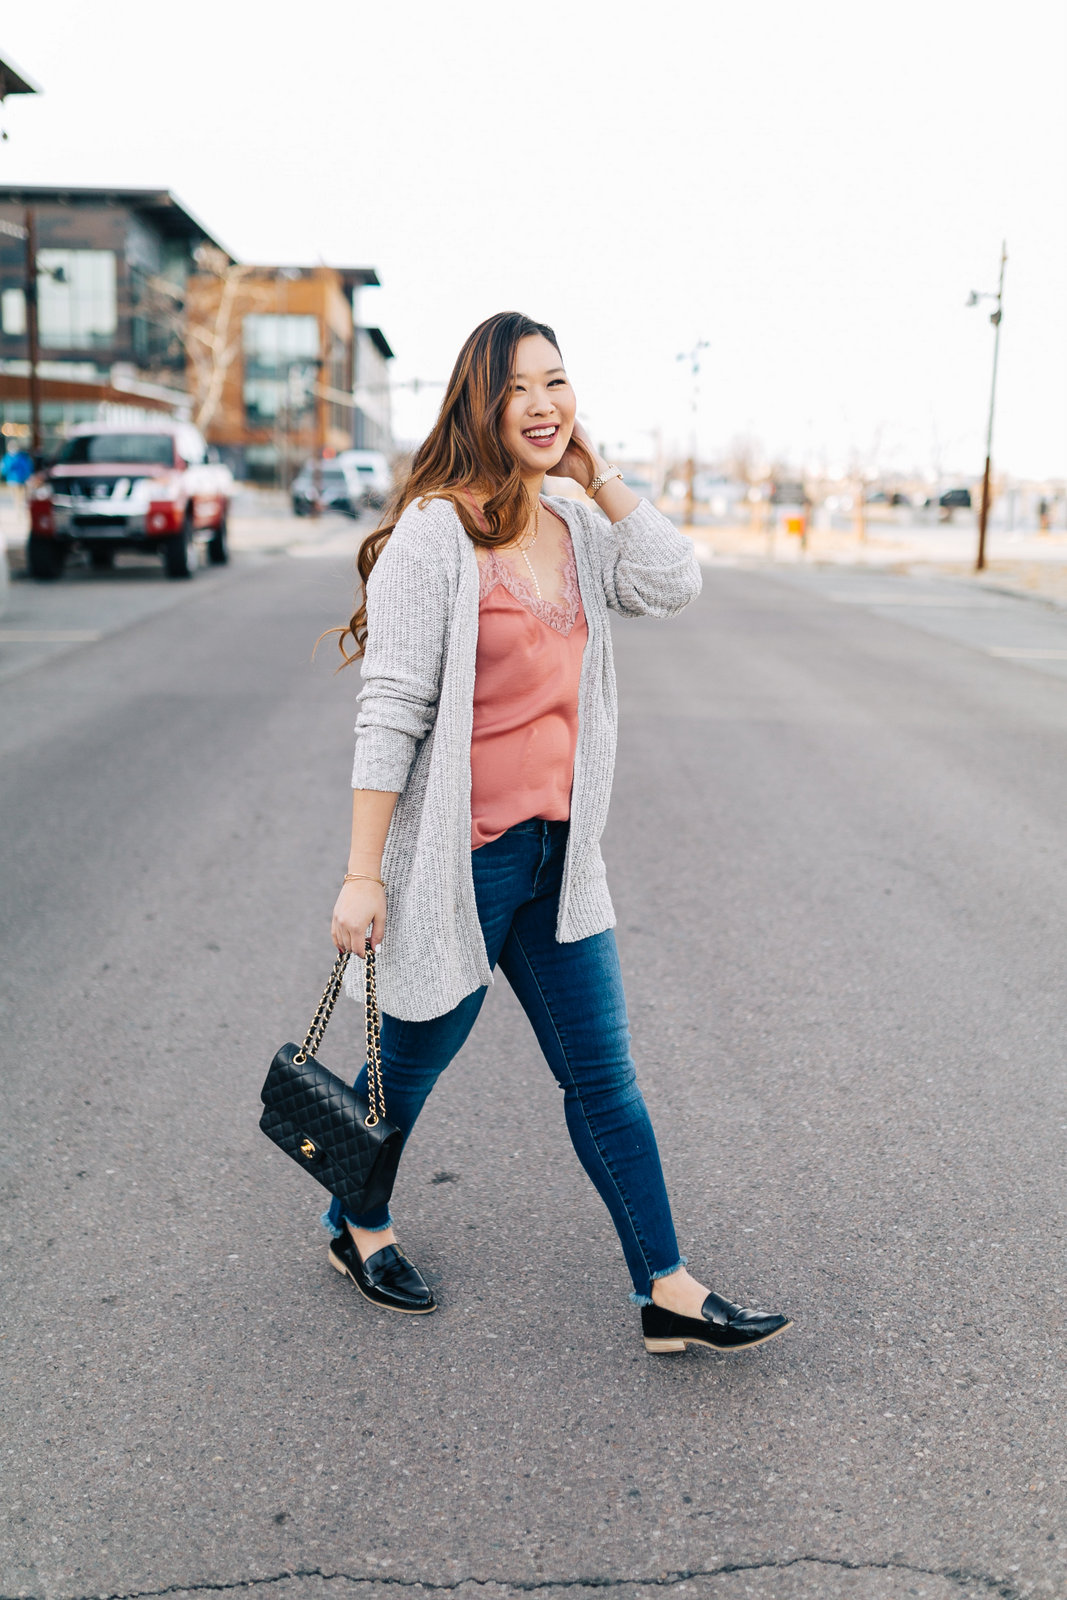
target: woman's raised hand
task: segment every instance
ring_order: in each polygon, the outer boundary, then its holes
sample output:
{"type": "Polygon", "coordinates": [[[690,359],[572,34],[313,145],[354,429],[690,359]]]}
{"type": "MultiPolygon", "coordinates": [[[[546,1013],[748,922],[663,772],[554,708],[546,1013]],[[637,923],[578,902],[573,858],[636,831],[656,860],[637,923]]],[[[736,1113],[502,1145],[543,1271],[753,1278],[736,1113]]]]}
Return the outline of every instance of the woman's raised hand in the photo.
{"type": "Polygon", "coordinates": [[[587,488],[596,474],[599,457],[588,434],[576,418],[568,446],[558,464],[551,468],[548,475],[554,477],[569,477],[577,481],[582,488],[587,488]]]}
{"type": "Polygon", "coordinates": [[[365,943],[369,927],[372,946],[376,952],[384,933],[386,918],[386,896],[384,888],[375,882],[366,879],[344,883],[336,901],[332,918],[331,937],[336,950],[353,952],[362,959],[365,953],[365,943]]]}

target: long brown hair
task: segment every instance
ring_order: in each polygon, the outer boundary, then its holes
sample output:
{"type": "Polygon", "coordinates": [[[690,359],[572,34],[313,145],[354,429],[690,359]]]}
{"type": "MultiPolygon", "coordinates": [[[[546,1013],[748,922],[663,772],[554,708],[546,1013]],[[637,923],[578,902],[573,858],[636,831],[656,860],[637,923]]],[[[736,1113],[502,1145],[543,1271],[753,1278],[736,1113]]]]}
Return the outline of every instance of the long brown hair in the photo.
{"type": "Polygon", "coordinates": [[[532,508],[517,462],[500,438],[499,422],[511,394],[516,347],[523,337],[541,335],[559,350],[554,330],[518,312],[501,312],[486,319],[468,337],[458,355],[435,425],[415,454],[408,474],[398,485],[379,527],[363,542],[357,561],[362,590],[358,606],[345,628],[335,630],[345,666],[363,656],[367,638],[366,591],[370,573],[407,505],[433,498],[450,499],[469,537],[481,547],[498,547],[513,542],[526,527],[532,508]],[[473,493],[482,503],[482,522],[477,521],[470,497],[473,493]],[[349,655],[344,639],[351,638],[356,649],[349,655]]]}

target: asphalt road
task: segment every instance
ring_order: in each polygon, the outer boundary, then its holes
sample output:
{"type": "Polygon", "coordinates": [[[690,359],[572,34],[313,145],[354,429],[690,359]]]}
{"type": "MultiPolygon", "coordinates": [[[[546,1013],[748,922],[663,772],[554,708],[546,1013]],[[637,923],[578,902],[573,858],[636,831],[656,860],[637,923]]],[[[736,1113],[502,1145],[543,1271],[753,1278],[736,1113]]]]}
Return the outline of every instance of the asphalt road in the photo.
{"type": "MultiPolygon", "coordinates": [[[[351,576],[341,560],[266,558],[196,579],[177,603],[114,623],[0,686],[0,836],[4,852],[2,1164],[4,1427],[0,1594],[48,1597],[188,1595],[255,1585],[281,1600],[447,1589],[466,1599],[598,1587],[722,1600],[1067,1595],[1064,1441],[1064,964],[1067,693],[1062,678],[960,631],[954,608],[842,599],[825,581],[709,568],[703,597],[678,621],[616,627],[623,731],[607,854],[637,1054],[691,1266],[734,1299],[788,1310],[796,1328],[748,1358],[645,1356],[614,1234],[565,1141],[560,1098],[503,983],[412,1139],[395,1200],[406,1246],[436,1286],[442,1309],[425,1321],[379,1314],[327,1267],[317,1190],[258,1134],[258,1090],[273,1049],[302,1030],[331,963],[327,919],[345,849],[354,681],[310,645],[348,610],[351,576]]],[[[346,1002],[322,1053],[340,1071],[355,1064],[360,1017],[346,1002]]]]}

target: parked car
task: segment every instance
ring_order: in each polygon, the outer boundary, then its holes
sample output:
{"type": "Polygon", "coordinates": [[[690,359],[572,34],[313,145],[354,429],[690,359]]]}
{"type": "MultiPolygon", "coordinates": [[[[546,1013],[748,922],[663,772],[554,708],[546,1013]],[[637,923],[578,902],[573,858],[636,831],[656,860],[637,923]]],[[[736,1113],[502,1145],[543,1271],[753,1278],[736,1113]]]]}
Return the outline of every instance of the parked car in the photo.
{"type": "Polygon", "coordinates": [[[800,480],[775,480],[772,486],[770,497],[770,504],[777,507],[801,507],[808,503],[804,485],[800,480]]]}
{"type": "Polygon", "coordinates": [[[338,459],[341,463],[356,467],[363,488],[364,504],[373,509],[380,510],[386,505],[393,488],[392,474],[386,456],[378,451],[354,449],[339,453],[338,459]]]}
{"type": "Polygon", "coordinates": [[[339,512],[356,517],[365,504],[363,483],[356,468],[337,457],[321,461],[318,465],[318,483],[314,462],[308,461],[301,468],[290,488],[293,511],[298,516],[308,516],[311,512],[317,495],[321,509],[339,512]]]}
{"type": "Polygon", "coordinates": [[[878,490],[873,492],[866,497],[866,503],[872,505],[884,505],[890,507],[911,507],[911,500],[906,494],[900,491],[892,491],[878,490]]]}
{"type": "Polygon", "coordinates": [[[234,483],[229,468],[211,459],[202,435],[190,424],[165,419],[147,424],[90,423],[74,428],[62,446],[55,463],[29,481],[30,532],[27,544],[27,565],[31,576],[44,581],[59,578],[72,548],[86,549],[92,566],[102,570],[112,566],[117,549],[134,549],[161,555],[168,577],[189,578],[197,565],[199,544],[206,544],[207,560],[216,565],[228,561],[227,524],[234,483]]]}
{"type": "Polygon", "coordinates": [[[952,509],[958,508],[967,509],[972,509],[972,499],[970,490],[966,487],[950,489],[941,494],[938,502],[941,508],[952,509]]]}

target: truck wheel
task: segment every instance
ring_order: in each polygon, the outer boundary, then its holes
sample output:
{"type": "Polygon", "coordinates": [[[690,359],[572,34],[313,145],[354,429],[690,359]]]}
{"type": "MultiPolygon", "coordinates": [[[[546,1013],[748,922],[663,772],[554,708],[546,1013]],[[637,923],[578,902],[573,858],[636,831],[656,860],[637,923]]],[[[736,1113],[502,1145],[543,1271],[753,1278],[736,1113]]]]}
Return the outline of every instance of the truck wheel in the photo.
{"type": "Polygon", "coordinates": [[[187,513],[180,532],[163,539],[163,557],[164,567],[167,577],[173,579],[186,579],[191,578],[195,569],[195,551],[193,547],[193,529],[191,516],[187,513]]]}
{"type": "Polygon", "coordinates": [[[207,546],[208,558],[211,565],[222,565],[228,563],[229,555],[227,538],[228,534],[228,521],[227,514],[225,510],[218,525],[213,531],[207,546]]]}
{"type": "Polygon", "coordinates": [[[40,581],[52,581],[59,578],[65,566],[67,551],[65,544],[54,538],[48,538],[30,534],[27,541],[26,556],[28,570],[33,578],[40,581]]]}
{"type": "Polygon", "coordinates": [[[97,545],[89,548],[89,558],[91,569],[99,571],[109,570],[114,567],[115,553],[113,548],[97,545]]]}

